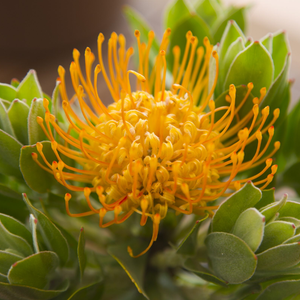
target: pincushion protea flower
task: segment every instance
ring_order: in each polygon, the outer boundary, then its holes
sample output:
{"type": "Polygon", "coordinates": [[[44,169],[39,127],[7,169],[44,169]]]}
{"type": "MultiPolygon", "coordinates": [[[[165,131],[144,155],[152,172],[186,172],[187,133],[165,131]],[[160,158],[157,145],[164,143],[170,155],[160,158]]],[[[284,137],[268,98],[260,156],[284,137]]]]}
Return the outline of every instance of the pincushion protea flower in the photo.
{"type": "MultiPolygon", "coordinates": [[[[106,227],[123,222],[135,212],[141,215],[140,225],[145,225],[149,217],[153,223],[153,233],[149,246],[137,256],[143,255],[157,238],[160,223],[170,208],[181,214],[202,214],[206,212],[212,215],[217,206],[211,206],[210,202],[237,190],[249,180],[253,180],[255,185],[263,189],[271,182],[277,168],[270,158],[280,146],[279,142],[275,142],[273,152],[265,155],[274,133],[273,124],[278,117],[280,111],[275,109],[273,119],[266,124],[270,109],[266,107],[259,112],[259,104],[267,91],[262,88],[260,97],[253,100],[253,108],[243,117],[239,117],[239,111],[250,95],[253,85],[249,82],[244,99],[236,106],[236,90],[234,85],[230,85],[227,97],[228,106],[216,107],[212,98],[218,75],[218,55],[206,37],[204,41],[205,51],[202,46],[197,48],[198,41],[191,32],[187,33],[186,47],[181,60],[179,47],[174,47],[173,85],[170,90],[166,89],[166,79],[167,73],[165,53],[169,41],[170,29],[164,33],[154,67],[150,70],[149,55],[154,35],[153,31],[149,32],[148,44],[141,43],[139,30],[135,32],[138,45],[139,64],[138,72],[127,70],[129,60],[133,53],[133,48],[125,49],[125,36],[113,33],[108,42],[108,73],[104,67],[102,51],[104,36],[100,33],[98,40],[98,50],[99,64],[95,67],[93,78],[91,72],[95,56],[88,47],[85,52],[85,77],[81,69],[79,61],[79,53],[75,48],[70,70],[75,95],[70,101],[65,90],[65,70],[60,66],[58,70],[63,109],[70,126],[67,132],[60,128],[55,117],[49,112],[47,100],[43,100],[46,111],[45,120],[39,117],[38,122],[51,142],[57,161],[48,162],[43,153],[42,144],[38,143],[37,147],[40,157],[33,152],[33,159],[44,169],[53,174],[56,180],[71,191],[83,191],[90,210],[77,214],[72,214],[69,209],[70,193],[65,194],[66,211],[71,216],[77,217],[99,214],[101,227],[106,227]],[[97,80],[100,71],[115,102],[106,108],[103,104],[97,91],[97,80]],[[267,164],[261,172],[252,177],[239,180],[234,179],[238,173],[264,163],[267,164]],[[212,56],[215,60],[216,72],[212,88],[208,89],[209,73],[209,62],[212,56]],[[255,154],[248,160],[244,160],[244,148],[251,142],[257,143],[255,154]],[[92,191],[97,193],[101,208],[95,208],[89,199],[92,191]],[[133,92],[129,79],[130,73],[137,77],[137,89],[133,92]],[[76,98],[81,108],[82,118],[71,107],[76,98]],[[67,157],[75,161],[79,168],[68,165],[61,157],[67,157]],[[268,132],[269,139],[262,147],[262,134],[268,132]],[[270,168],[270,172],[263,180],[254,181],[270,168]],[[60,137],[60,141],[56,141],[51,130],[51,126],[60,137]],[[112,217],[105,217],[111,211],[112,217]],[[81,183],[73,186],[73,182],[81,183]]],[[[129,255],[134,256],[130,247],[128,247],[129,255]]]]}

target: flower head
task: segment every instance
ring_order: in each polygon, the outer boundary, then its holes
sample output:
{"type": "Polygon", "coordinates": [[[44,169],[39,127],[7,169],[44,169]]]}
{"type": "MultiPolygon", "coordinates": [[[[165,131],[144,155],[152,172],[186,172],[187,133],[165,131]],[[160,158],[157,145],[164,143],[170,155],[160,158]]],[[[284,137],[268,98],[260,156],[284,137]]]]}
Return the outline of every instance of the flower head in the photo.
{"type": "MultiPolygon", "coordinates": [[[[99,213],[99,226],[104,227],[123,222],[134,213],[141,214],[140,225],[145,225],[149,217],[153,223],[153,234],[149,246],[140,255],[146,252],[157,238],[160,223],[170,208],[182,214],[212,214],[216,206],[211,206],[209,202],[236,191],[250,179],[263,190],[271,182],[277,168],[270,158],[279,147],[279,142],[274,143],[274,151],[265,155],[274,133],[273,125],[279,114],[279,109],[275,110],[273,119],[266,124],[270,109],[266,107],[259,112],[259,104],[267,91],[262,88],[260,98],[253,98],[253,108],[240,118],[239,111],[248,98],[253,87],[252,82],[247,85],[244,98],[236,106],[236,89],[234,85],[230,86],[226,99],[229,105],[216,107],[213,97],[218,75],[218,55],[206,37],[204,41],[205,50],[202,46],[197,48],[198,40],[190,31],[186,35],[187,40],[184,53],[180,54],[180,49],[177,45],[173,50],[174,60],[171,89],[166,89],[167,75],[167,64],[165,54],[169,41],[170,29],[164,33],[158,54],[153,67],[150,67],[149,58],[154,33],[150,30],[148,44],[141,43],[139,30],[135,32],[138,45],[139,66],[137,71],[127,70],[129,60],[133,53],[133,48],[126,49],[124,36],[113,33],[108,42],[108,73],[104,66],[102,53],[103,35],[98,36],[98,54],[99,62],[91,76],[95,56],[88,47],[85,52],[85,75],[81,70],[78,50],[73,51],[74,60],[71,64],[70,72],[75,94],[69,101],[65,86],[65,70],[60,66],[58,70],[63,109],[69,124],[68,130],[64,131],[58,124],[55,116],[50,113],[46,99],[44,105],[46,109],[45,120],[38,118],[38,122],[51,142],[57,161],[49,163],[43,154],[41,144],[37,145],[38,152],[46,165],[42,164],[37,155],[32,156],[39,165],[53,175],[58,182],[70,190],[83,192],[90,210],[79,214],[72,214],[69,209],[70,193],[65,195],[67,213],[71,216],[85,216],[99,213]],[[100,71],[115,102],[107,107],[101,101],[97,88],[97,81],[100,71]],[[264,163],[266,167],[255,176],[239,180],[235,179],[238,173],[264,163]],[[209,87],[209,63],[212,57],[215,61],[216,73],[211,89],[209,87]],[[252,142],[257,147],[250,159],[243,159],[246,146],[252,142]],[[97,193],[101,208],[94,208],[90,199],[91,192],[97,193]],[[136,88],[134,92],[129,79],[134,75],[137,79],[136,88]],[[75,113],[74,100],[78,101],[81,110],[81,114],[75,113]],[[262,147],[262,136],[265,132],[269,134],[266,144],[262,147]],[[75,167],[68,164],[63,157],[67,157],[77,163],[75,167]],[[266,172],[270,173],[263,180],[254,181],[266,172]],[[51,130],[51,125],[60,138],[55,139],[51,130]],[[109,221],[104,220],[111,214],[109,221]]],[[[134,256],[130,247],[128,252],[134,256]]]]}

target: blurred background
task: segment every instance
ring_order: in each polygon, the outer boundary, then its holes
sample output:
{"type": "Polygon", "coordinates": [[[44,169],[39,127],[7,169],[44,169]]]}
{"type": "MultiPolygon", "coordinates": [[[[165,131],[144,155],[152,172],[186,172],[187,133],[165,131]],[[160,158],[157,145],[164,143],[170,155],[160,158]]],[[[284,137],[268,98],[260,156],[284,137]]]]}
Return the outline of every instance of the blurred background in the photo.
{"type": "MultiPolygon", "coordinates": [[[[28,1],[16,0],[14,1],[1,1],[0,36],[0,82],[9,83],[12,78],[22,79],[30,69],[35,69],[44,92],[51,95],[57,76],[57,67],[61,64],[67,70],[72,59],[72,51],[75,46],[83,55],[85,47],[89,46],[95,52],[98,33],[102,32],[108,38],[111,32],[123,33],[126,37],[129,45],[133,41],[132,34],[122,14],[122,7],[126,4],[131,6],[141,13],[159,37],[163,33],[163,14],[169,1],[155,0],[148,1],[144,0],[91,0],[87,1],[79,0],[56,0],[46,1],[34,0],[28,1]]],[[[233,4],[237,6],[248,5],[249,9],[247,16],[248,25],[247,36],[251,36],[254,40],[259,39],[270,32],[275,32],[281,29],[286,30],[290,43],[292,55],[292,62],[290,78],[295,80],[292,90],[292,100],[297,101],[300,96],[300,37],[299,33],[300,23],[299,13],[300,9],[300,0],[294,0],[274,1],[270,0],[222,0],[226,4],[233,4]]]]}

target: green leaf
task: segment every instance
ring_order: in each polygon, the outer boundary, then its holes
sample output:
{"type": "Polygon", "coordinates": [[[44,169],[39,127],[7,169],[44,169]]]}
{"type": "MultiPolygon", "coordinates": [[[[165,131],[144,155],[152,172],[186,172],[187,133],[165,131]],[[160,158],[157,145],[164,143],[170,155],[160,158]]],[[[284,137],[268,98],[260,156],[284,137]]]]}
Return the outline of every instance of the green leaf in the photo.
{"type": "Polygon", "coordinates": [[[43,289],[48,283],[49,278],[58,266],[59,264],[59,259],[57,255],[53,252],[48,251],[44,251],[32,255],[24,259],[17,262],[13,265],[9,271],[8,275],[9,283],[14,284],[28,286],[43,289]]]}
{"type": "MultiPolygon", "coordinates": [[[[34,190],[41,193],[48,192],[52,189],[56,182],[52,174],[50,174],[44,170],[34,161],[32,157],[32,153],[37,153],[39,162],[45,166],[46,166],[39,154],[36,148],[36,144],[31,146],[26,146],[22,147],[20,158],[20,168],[24,178],[28,186],[34,190]]],[[[57,159],[51,147],[51,142],[45,141],[40,143],[43,145],[43,152],[45,156],[50,163],[57,160],[57,159]]]]}
{"type": "Polygon", "coordinates": [[[266,225],[263,240],[258,250],[258,252],[262,252],[268,249],[281,244],[286,240],[294,236],[295,232],[295,225],[291,223],[282,221],[275,221],[266,225]]]}
{"type": "Polygon", "coordinates": [[[189,258],[184,263],[184,268],[185,268],[191,272],[192,272],[201,278],[209,282],[211,282],[215,284],[220,285],[224,287],[228,287],[227,286],[226,282],[214,275],[208,270],[201,265],[200,262],[195,259],[189,258]]]}
{"type": "Polygon", "coordinates": [[[223,84],[227,75],[231,65],[235,58],[239,53],[245,49],[244,42],[241,36],[236,41],[232,43],[228,49],[226,54],[224,58],[224,63],[222,64],[222,68],[220,73],[220,77],[219,79],[223,84]]]}
{"type": "Polygon", "coordinates": [[[10,284],[6,283],[0,283],[0,297],[1,299],[10,300],[14,300],[18,299],[23,300],[47,300],[52,299],[68,289],[69,285],[68,281],[65,281],[59,290],[42,290],[40,289],[23,286],[10,284]]]}
{"type": "Polygon", "coordinates": [[[77,251],[79,265],[80,271],[81,280],[83,277],[86,264],[85,244],[84,228],[82,227],[80,231],[80,233],[79,237],[77,251]]]}
{"type": "Polygon", "coordinates": [[[253,38],[252,37],[248,37],[245,43],[245,47],[246,47],[250,46],[253,42],[253,38]]]}
{"type": "Polygon", "coordinates": [[[286,56],[283,68],[281,72],[271,86],[261,104],[262,107],[269,106],[270,108],[270,113],[268,118],[266,122],[270,122],[273,117],[273,112],[276,108],[280,108],[280,115],[278,120],[276,121],[275,126],[280,124],[281,121],[285,118],[290,101],[289,94],[286,100],[284,97],[286,95],[290,88],[287,80],[289,71],[290,60],[290,56],[286,56]]]}
{"type": "Polygon", "coordinates": [[[4,283],[8,283],[8,279],[6,275],[0,273],[0,284],[1,282],[4,283]]]}
{"type": "Polygon", "coordinates": [[[48,102],[52,102],[52,109],[51,111],[53,115],[57,116],[57,115],[59,111],[58,107],[59,101],[59,94],[60,96],[59,89],[60,81],[56,81],[56,85],[53,91],[51,101],[48,102]]]}
{"type": "Polygon", "coordinates": [[[1,129],[10,135],[14,137],[15,137],[14,131],[13,131],[11,123],[5,106],[3,102],[0,99],[0,129],[1,129]]]}
{"type": "MultiPolygon", "coordinates": [[[[180,48],[180,62],[183,57],[186,44],[186,35],[188,31],[191,31],[193,35],[198,38],[198,47],[203,45],[203,41],[204,37],[208,37],[211,42],[212,42],[211,34],[209,29],[205,22],[198,16],[194,14],[189,14],[191,15],[186,16],[176,23],[176,25],[172,31],[170,37],[170,49],[173,49],[177,44],[180,48]]],[[[172,70],[174,59],[173,53],[171,50],[168,59],[168,68],[172,70]]]]}
{"type": "Polygon", "coordinates": [[[0,99],[0,101],[1,101],[3,105],[6,110],[10,107],[11,104],[12,103],[6,100],[0,99]]]}
{"type": "Polygon", "coordinates": [[[11,102],[12,101],[16,98],[16,93],[17,93],[16,89],[12,86],[4,83],[0,83],[0,99],[2,99],[7,100],[11,102]]]}
{"type": "Polygon", "coordinates": [[[264,233],[265,217],[258,211],[254,208],[250,208],[241,213],[234,226],[232,233],[234,235],[245,241],[254,253],[258,249],[263,239],[264,233]]]}
{"type": "Polygon", "coordinates": [[[234,20],[237,24],[242,32],[245,32],[245,20],[244,15],[245,7],[240,8],[236,8],[232,7],[230,11],[227,14],[221,21],[221,22],[216,23],[213,28],[213,32],[214,42],[216,43],[220,41],[227,25],[231,20],[234,20]]]}
{"type": "Polygon", "coordinates": [[[1,139],[0,148],[0,173],[17,177],[22,178],[22,175],[19,168],[19,160],[20,152],[22,145],[16,139],[0,129],[0,141],[1,139]]]}
{"type": "Polygon", "coordinates": [[[69,233],[70,232],[66,230],[62,227],[59,224],[55,223],[56,226],[61,232],[66,239],[69,246],[69,260],[66,266],[67,267],[74,267],[74,265],[77,265],[78,258],[77,254],[77,250],[78,244],[76,240],[73,236],[73,235],[69,233]]]}
{"type": "MultiPolygon", "coordinates": [[[[300,227],[300,220],[298,218],[290,217],[280,217],[276,220],[279,220],[292,223],[294,224],[296,228],[300,227]]],[[[300,219],[300,216],[299,217],[300,219]]]]}
{"type": "Polygon", "coordinates": [[[34,70],[30,70],[27,74],[26,76],[19,85],[17,89],[17,93],[16,98],[20,99],[21,100],[25,99],[28,106],[31,106],[31,103],[34,98],[43,98],[43,94],[35,72],[34,70]]]}
{"type": "Polygon", "coordinates": [[[11,233],[5,228],[1,221],[0,222],[0,237],[1,235],[0,244],[0,250],[5,250],[8,248],[12,248],[12,249],[17,251],[21,254],[25,256],[31,255],[33,251],[31,247],[27,241],[21,237],[11,233]]]}
{"type": "Polygon", "coordinates": [[[18,79],[14,78],[11,80],[11,86],[15,88],[17,88],[18,87],[20,83],[18,79]]]}
{"type": "MultiPolygon", "coordinates": [[[[296,162],[286,170],[285,171],[283,175],[283,180],[284,184],[291,187],[296,191],[299,196],[300,194],[300,183],[299,179],[300,173],[300,162],[296,162]]],[[[293,139],[295,138],[297,139],[296,135],[293,139]]],[[[286,141],[287,143],[289,142],[287,141],[286,141]]]]}
{"type": "Polygon", "coordinates": [[[224,89],[228,88],[230,84],[234,84],[236,86],[243,84],[247,85],[250,81],[254,84],[253,93],[256,97],[260,95],[260,89],[264,87],[267,89],[270,87],[273,79],[274,69],[272,59],[270,55],[263,45],[259,42],[255,42],[248,47],[237,55],[230,68],[225,80],[224,89]]]}
{"type": "Polygon", "coordinates": [[[32,101],[29,114],[28,117],[28,130],[29,144],[34,144],[38,142],[40,142],[44,140],[48,140],[44,132],[41,127],[37,122],[37,117],[39,116],[43,118],[45,117],[45,110],[43,104],[43,99],[38,99],[34,98],[32,101]]]}
{"type": "Polygon", "coordinates": [[[284,217],[288,216],[290,217],[299,218],[300,214],[300,203],[293,201],[288,200],[284,206],[279,210],[280,216],[280,217],[284,217]]]}
{"type": "MultiPolygon", "coordinates": [[[[224,59],[230,47],[238,38],[242,38],[242,41],[245,42],[245,37],[243,33],[236,23],[236,22],[232,20],[227,23],[224,33],[220,42],[220,48],[219,52],[220,66],[224,66],[224,59]]],[[[223,72],[222,68],[220,68],[220,72],[223,72]]],[[[227,75],[225,74],[224,78],[227,75]]]]}
{"type": "Polygon", "coordinates": [[[266,218],[265,221],[267,223],[272,220],[275,216],[275,215],[286,203],[287,197],[286,193],[283,198],[279,201],[277,201],[266,206],[261,208],[260,211],[265,217],[266,218]]]}
{"type": "Polygon", "coordinates": [[[257,263],[256,256],[245,242],[239,238],[231,234],[222,232],[213,232],[208,235],[206,239],[206,243],[208,250],[208,255],[210,259],[213,269],[217,276],[221,278],[227,282],[232,284],[236,284],[241,283],[251,278],[255,271],[256,265],[257,263]]]}
{"type": "Polygon", "coordinates": [[[275,194],[274,196],[275,189],[273,188],[265,190],[262,191],[262,197],[258,203],[255,206],[256,209],[260,209],[265,206],[266,206],[275,202],[275,194]]]}
{"type": "Polygon", "coordinates": [[[195,9],[198,15],[211,27],[213,26],[213,25],[223,13],[222,8],[219,3],[215,0],[203,0],[197,5],[195,9]]]}
{"type": "MultiPolygon", "coordinates": [[[[129,6],[124,6],[123,11],[124,14],[130,26],[132,31],[136,30],[140,30],[140,34],[141,42],[147,43],[148,39],[148,34],[151,29],[148,24],[144,21],[144,17],[142,16],[129,6]]],[[[159,46],[157,40],[158,39],[154,39],[152,45],[152,46],[155,51],[157,55],[159,50],[159,46]]]]}
{"type": "MultiPolygon", "coordinates": [[[[262,289],[259,284],[245,284],[247,285],[243,285],[239,288],[235,287],[230,287],[232,288],[232,292],[231,290],[233,296],[232,300],[255,300],[258,294],[262,289]]],[[[230,291],[227,292],[227,291],[223,289],[224,294],[230,294],[230,291]]]]}
{"type": "Polygon", "coordinates": [[[27,219],[28,215],[28,212],[26,206],[22,200],[21,194],[17,193],[3,184],[0,184],[0,195],[1,199],[0,204],[0,211],[17,219],[23,222],[27,219]]]}
{"type": "Polygon", "coordinates": [[[72,294],[68,299],[69,300],[73,300],[92,299],[98,299],[100,300],[104,289],[104,283],[102,279],[101,280],[90,284],[79,289],[72,294]]]}
{"type": "Polygon", "coordinates": [[[197,238],[198,232],[202,222],[208,218],[208,213],[203,219],[199,220],[196,221],[195,224],[189,233],[185,236],[183,240],[180,244],[177,249],[177,252],[178,254],[194,256],[196,252],[197,240],[197,238]]]}
{"type": "Polygon", "coordinates": [[[48,217],[34,207],[31,203],[26,194],[23,194],[23,198],[29,210],[35,217],[38,221],[37,225],[39,230],[48,249],[56,253],[60,260],[60,264],[63,265],[67,262],[69,255],[69,248],[67,242],[65,238],[57,227],[52,223],[48,217]]]}
{"type": "Polygon", "coordinates": [[[230,232],[239,216],[242,212],[249,208],[254,206],[261,198],[261,191],[257,188],[250,182],[245,184],[241,189],[228,198],[221,204],[216,212],[212,221],[212,231],[214,232],[218,231],[225,232],[230,232]]]}
{"type": "Polygon", "coordinates": [[[285,136],[286,134],[285,140],[282,151],[284,155],[288,157],[293,153],[295,153],[299,158],[300,140],[300,133],[297,129],[300,125],[300,101],[298,101],[286,118],[287,122],[287,126],[285,136]]]}
{"type": "Polygon", "coordinates": [[[261,42],[263,46],[267,49],[270,54],[272,55],[273,47],[273,34],[267,34],[265,37],[261,38],[260,42],[261,42]]]}
{"type": "Polygon", "coordinates": [[[190,11],[186,4],[184,0],[178,0],[171,2],[165,14],[165,28],[171,28],[173,31],[173,29],[179,21],[190,14],[190,11]]]}
{"type": "MultiPolygon", "coordinates": [[[[284,155],[284,146],[286,142],[287,134],[287,117],[286,115],[282,118],[279,117],[280,121],[280,123],[278,127],[276,127],[275,135],[273,136],[274,140],[280,141],[281,145],[283,145],[282,149],[278,152],[275,155],[276,163],[278,167],[277,174],[279,174],[283,172],[286,168],[287,159],[288,160],[290,160],[290,157],[284,155]]],[[[287,91],[287,94],[283,97],[283,101],[289,100],[290,98],[290,91],[287,91]]]]}
{"type": "Polygon", "coordinates": [[[292,243],[290,244],[285,244],[274,247],[267,250],[257,255],[258,261],[257,268],[257,272],[271,272],[285,270],[292,267],[296,265],[300,262],[300,244],[296,243],[292,243]]]}
{"type": "Polygon", "coordinates": [[[7,274],[11,266],[12,265],[16,262],[24,258],[18,255],[7,252],[1,250],[0,253],[0,273],[5,274],[7,274]]]}
{"type": "Polygon", "coordinates": [[[14,132],[17,139],[24,145],[28,144],[28,124],[27,120],[29,111],[29,107],[23,102],[17,99],[11,103],[11,105],[7,112],[14,132]]]}
{"type": "Polygon", "coordinates": [[[35,253],[41,252],[39,250],[39,248],[37,236],[37,224],[38,220],[31,214],[30,213],[30,218],[29,223],[30,221],[30,226],[32,233],[33,245],[35,253]]]}
{"type": "Polygon", "coordinates": [[[272,55],[273,60],[274,64],[274,78],[278,78],[276,77],[281,73],[283,68],[285,64],[286,58],[289,52],[288,42],[286,36],[285,32],[283,31],[273,36],[273,40],[272,47],[273,48],[272,55]]]}
{"type": "MultiPolygon", "coordinates": [[[[278,300],[287,299],[287,297],[292,296],[298,295],[300,292],[300,280],[286,280],[278,282],[277,282],[270,285],[260,293],[256,300],[278,300]]],[[[297,299],[293,298],[291,298],[295,300],[297,299]]]]}
{"type": "Polygon", "coordinates": [[[30,233],[26,226],[19,221],[8,215],[7,215],[0,213],[0,220],[5,228],[11,233],[15,235],[19,236],[25,239],[30,245],[32,242],[31,234],[30,233]]]}
{"type": "Polygon", "coordinates": [[[127,274],[131,279],[140,293],[143,294],[148,300],[148,297],[145,292],[143,288],[143,280],[146,264],[147,255],[143,255],[137,258],[132,258],[129,254],[127,250],[127,244],[125,245],[121,245],[109,246],[107,250],[107,251],[121,266],[127,274]]]}
{"type": "Polygon", "coordinates": [[[288,244],[298,242],[300,241],[300,234],[298,234],[284,241],[283,244],[288,244]]]}

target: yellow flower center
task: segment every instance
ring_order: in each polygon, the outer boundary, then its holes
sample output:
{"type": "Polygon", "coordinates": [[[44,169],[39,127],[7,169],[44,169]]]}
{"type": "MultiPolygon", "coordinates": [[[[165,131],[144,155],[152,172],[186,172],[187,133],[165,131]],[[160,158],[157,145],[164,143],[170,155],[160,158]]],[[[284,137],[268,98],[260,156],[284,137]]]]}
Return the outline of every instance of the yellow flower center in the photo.
{"type": "MultiPolygon", "coordinates": [[[[198,40],[188,31],[186,47],[180,64],[180,50],[178,46],[173,48],[174,59],[173,82],[170,90],[166,89],[167,69],[165,53],[169,41],[170,29],[164,35],[153,67],[150,73],[149,59],[154,33],[150,31],[148,45],[141,43],[139,31],[135,32],[138,44],[139,60],[138,72],[127,70],[129,59],[133,52],[132,48],[126,50],[124,36],[113,33],[108,43],[108,58],[109,76],[105,69],[102,57],[102,44],[105,38],[100,34],[98,40],[99,65],[95,66],[93,79],[90,72],[95,58],[89,47],[85,53],[85,77],[82,73],[79,62],[79,52],[75,49],[73,53],[74,60],[69,67],[75,94],[70,101],[67,95],[63,68],[59,67],[60,92],[63,100],[63,108],[69,124],[68,130],[64,131],[58,124],[54,115],[49,112],[47,100],[43,100],[46,111],[45,120],[38,118],[38,122],[51,142],[57,161],[50,164],[44,156],[41,142],[36,145],[45,165],[39,161],[37,155],[32,155],[36,162],[55,177],[57,181],[72,191],[83,191],[90,210],[79,214],[72,214],[69,209],[70,193],[65,196],[67,213],[71,216],[86,216],[99,213],[99,226],[104,227],[123,222],[135,212],[141,215],[140,224],[145,225],[149,217],[153,221],[153,234],[149,246],[140,255],[146,252],[157,238],[159,225],[170,208],[179,213],[202,215],[207,212],[212,215],[217,206],[211,206],[209,202],[238,190],[247,180],[254,180],[271,168],[271,173],[264,179],[253,183],[263,189],[271,182],[277,168],[270,158],[279,147],[279,142],[275,142],[274,151],[267,156],[265,155],[274,133],[273,124],[278,117],[280,111],[275,109],[273,119],[269,124],[265,124],[269,113],[269,107],[264,108],[259,114],[259,104],[267,91],[262,88],[260,98],[253,98],[253,109],[240,118],[239,111],[248,99],[253,86],[250,82],[245,89],[244,96],[236,106],[236,89],[232,84],[226,97],[228,105],[217,107],[212,97],[218,76],[218,56],[208,39],[204,39],[205,52],[202,46],[197,48],[198,40]],[[101,72],[115,102],[108,107],[104,107],[97,90],[97,76],[101,72]],[[256,166],[264,162],[266,166],[261,172],[250,178],[235,180],[236,175],[240,172],[256,166]],[[209,62],[212,56],[216,63],[216,74],[211,88],[209,90],[209,62]],[[256,143],[256,151],[248,161],[244,160],[245,147],[251,142],[256,143]],[[132,73],[137,79],[137,90],[132,92],[129,77],[132,73]],[[98,194],[99,206],[95,208],[90,198],[92,191],[98,194]],[[267,131],[269,136],[265,145],[261,148],[262,136],[267,131]],[[63,161],[62,156],[70,157],[75,164],[69,165],[63,161]],[[51,127],[57,132],[59,139],[54,139],[51,127]],[[104,221],[108,212],[112,214],[109,221],[104,221]],[[76,99],[80,108],[80,113],[76,112],[76,103],[76,99]],[[87,104],[86,99],[90,100],[91,107],[87,104]],[[81,183],[77,186],[69,181],[81,183]]],[[[133,256],[132,250],[128,248],[129,253],[133,256]]]]}

